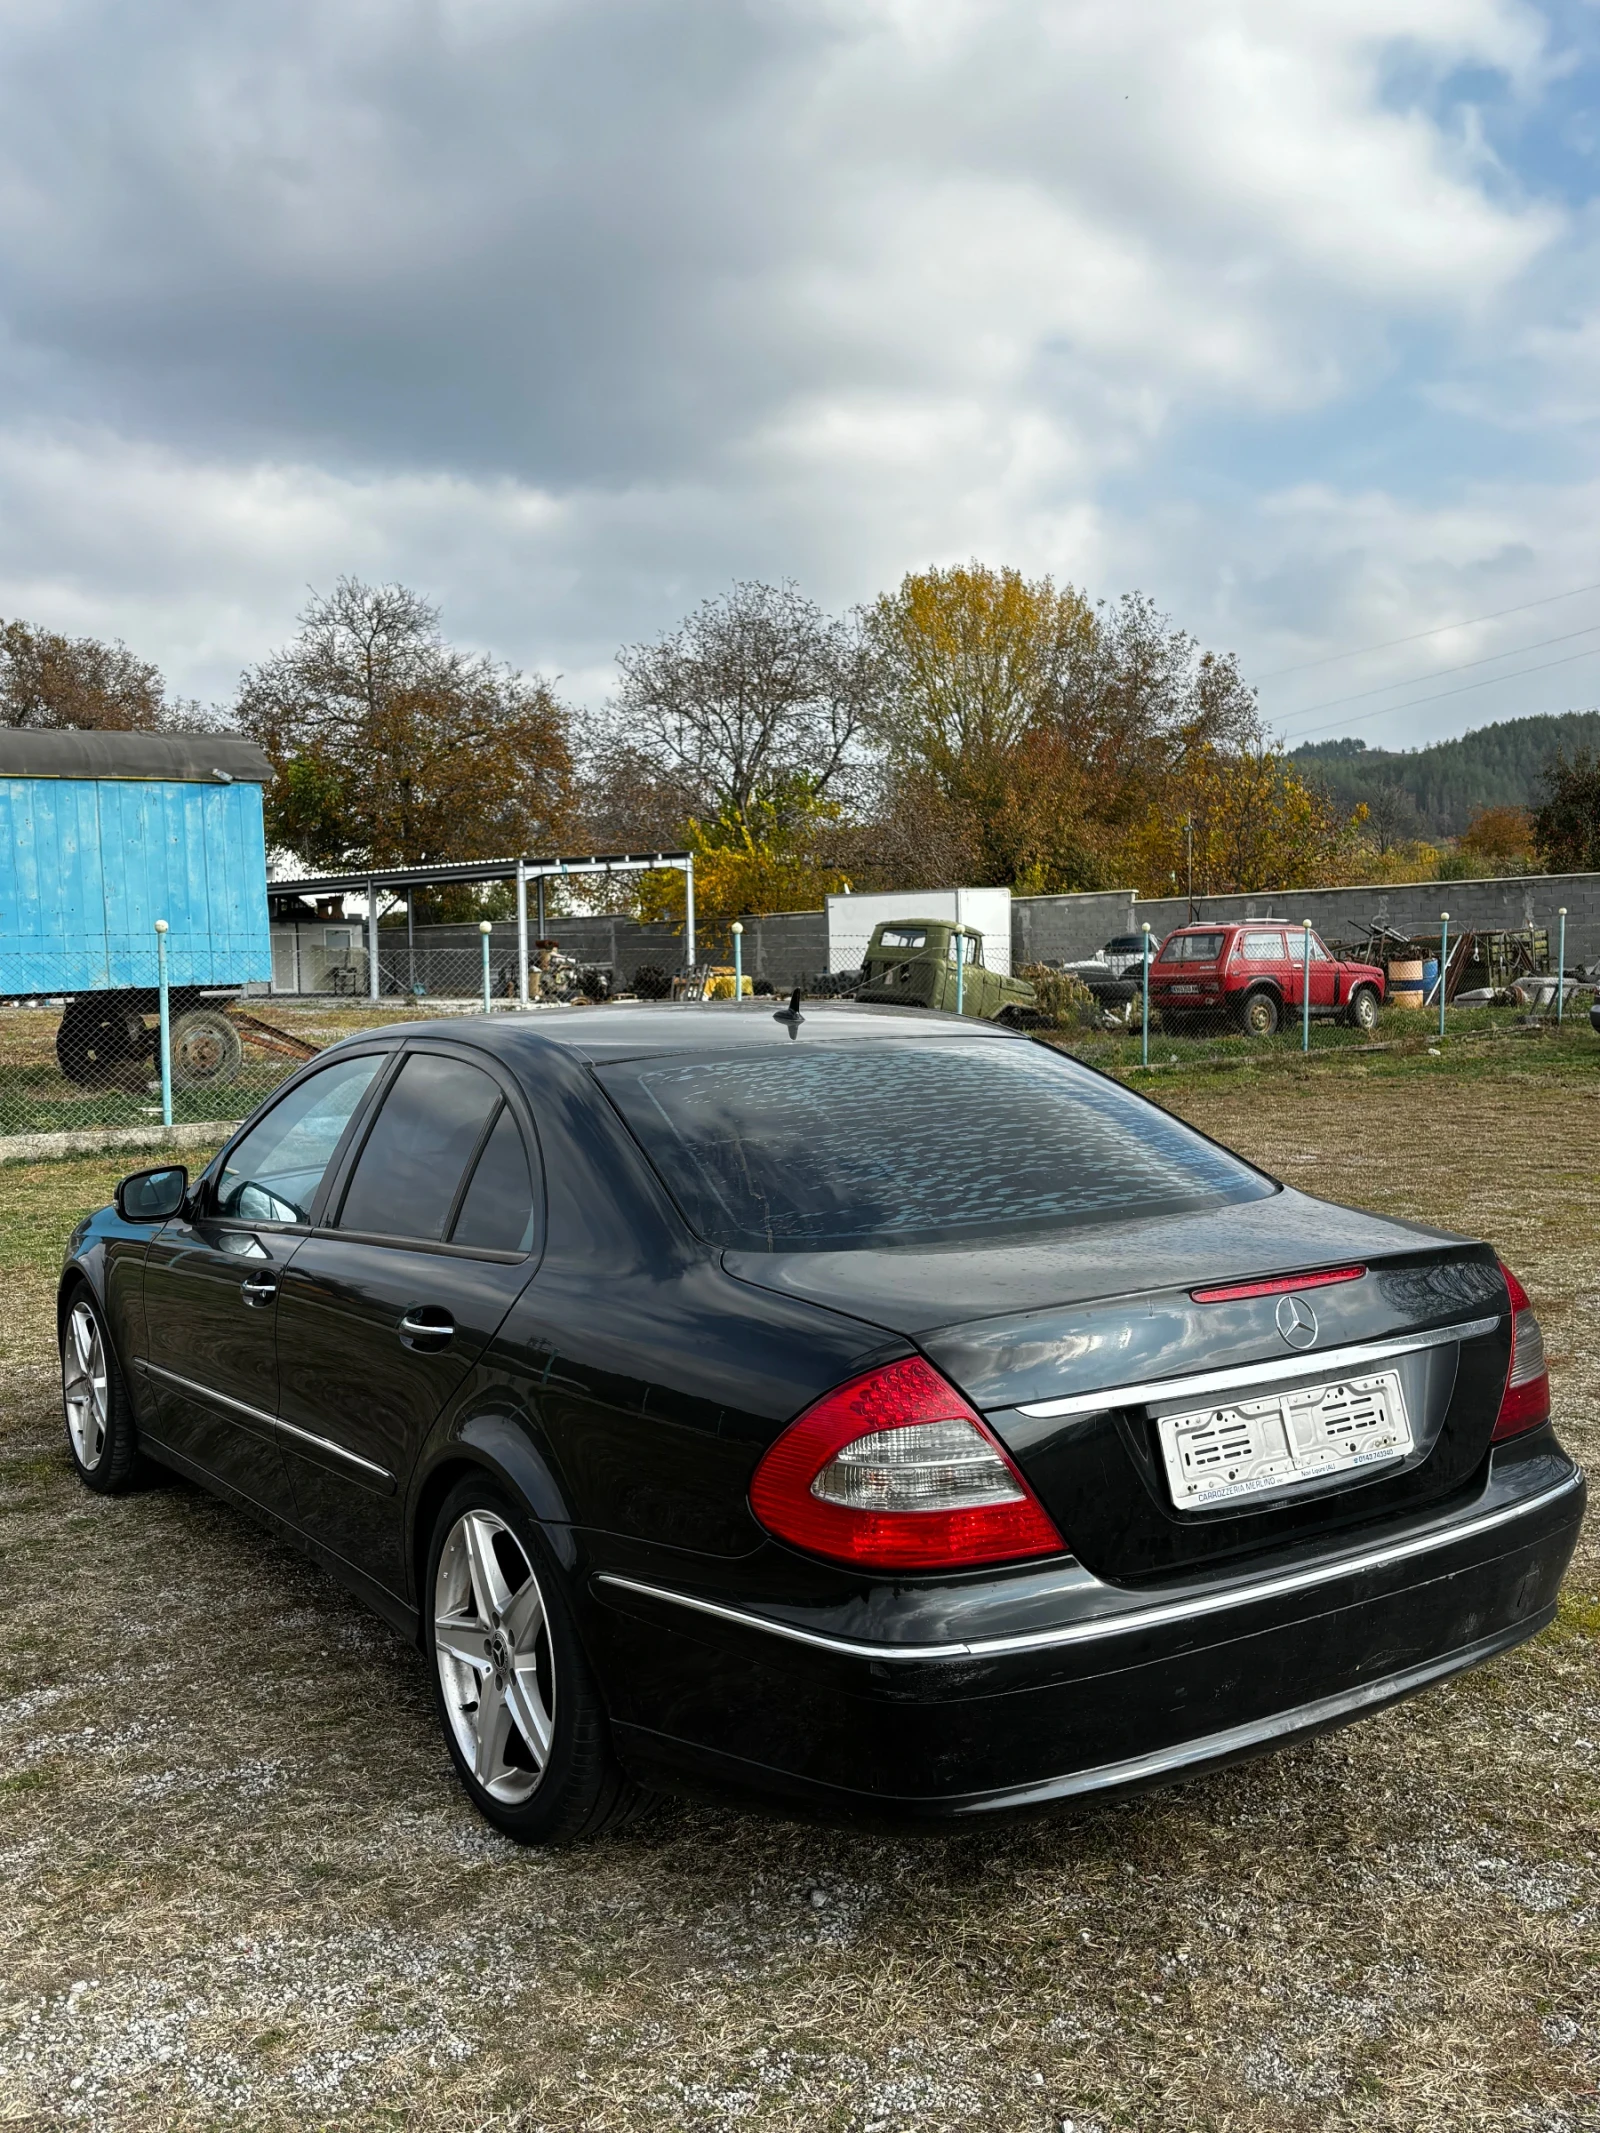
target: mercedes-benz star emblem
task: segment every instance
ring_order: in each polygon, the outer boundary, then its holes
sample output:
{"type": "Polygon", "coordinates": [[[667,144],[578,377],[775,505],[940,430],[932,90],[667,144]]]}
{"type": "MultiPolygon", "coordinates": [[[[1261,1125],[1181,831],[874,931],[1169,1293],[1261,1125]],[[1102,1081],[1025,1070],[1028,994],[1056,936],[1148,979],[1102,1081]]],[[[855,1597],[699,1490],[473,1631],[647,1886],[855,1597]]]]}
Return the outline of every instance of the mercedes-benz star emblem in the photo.
{"type": "Polygon", "coordinates": [[[1280,1297],[1275,1315],[1278,1328],[1286,1343],[1295,1348],[1308,1348],[1315,1342],[1318,1332],[1318,1320],[1312,1307],[1298,1296],[1293,1294],[1280,1297]]]}

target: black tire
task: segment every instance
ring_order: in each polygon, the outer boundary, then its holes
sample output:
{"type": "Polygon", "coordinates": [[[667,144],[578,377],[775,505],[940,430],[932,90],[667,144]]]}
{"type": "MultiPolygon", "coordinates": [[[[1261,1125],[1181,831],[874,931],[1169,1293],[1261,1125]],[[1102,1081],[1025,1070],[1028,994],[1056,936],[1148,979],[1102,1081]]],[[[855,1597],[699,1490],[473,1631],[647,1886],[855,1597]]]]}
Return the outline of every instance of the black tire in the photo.
{"type": "Polygon", "coordinates": [[[1348,1005],[1345,1018],[1351,1027],[1370,1034],[1378,1026],[1380,1003],[1374,987],[1362,984],[1354,992],[1348,1005]]]}
{"type": "Polygon", "coordinates": [[[578,1638],[559,1574],[528,1507],[484,1475],[459,1482],[440,1509],[430,1545],[423,1597],[425,1640],[436,1704],[448,1749],[468,1796],[484,1818],[518,1843],[555,1847],[598,1836],[632,1818],[647,1798],[623,1773],[616,1759],[604,1704],[578,1638]],[[478,1724],[486,1709],[481,1689],[495,1693],[487,1740],[478,1724]],[[498,1576],[503,1591],[479,1590],[498,1576]],[[453,1638],[441,1652],[441,1632],[453,1638]]]}
{"type": "Polygon", "coordinates": [[[182,1090],[227,1085],[236,1079],[243,1062],[243,1047],[239,1029],[222,1010],[202,1006],[175,1017],[170,1031],[173,1086],[182,1090]]]}
{"type": "Polygon", "coordinates": [[[60,1322],[64,1422],[69,1452],[80,1481],[99,1494],[116,1494],[133,1487],[142,1477],[136,1420],[101,1307],[86,1283],[79,1281],[64,1299],[60,1322]]]}
{"type": "Polygon", "coordinates": [[[644,1000],[658,1000],[668,998],[671,992],[671,977],[663,967],[645,963],[635,970],[633,978],[633,989],[637,997],[644,1000]]]}
{"type": "Polygon", "coordinates": [[[1270,1037],[1276,1034],[1281,1020],[1279,1002],[1275,994],[1263,987],[1246,995],[1238,1011],[1239,1025],[1246,1034],[1259,1037],[1270,1037]]]}
{"type": "Polygon", "coordinates": [[[136,1068],[143,1075],[145,1062],[151,1058],[156,1040],[137,1009],[114,993],[76,998],[64,1009],[55,1040],[58,1064],[64,1077],[82,1086],[107,1086],[136,1068]]]}

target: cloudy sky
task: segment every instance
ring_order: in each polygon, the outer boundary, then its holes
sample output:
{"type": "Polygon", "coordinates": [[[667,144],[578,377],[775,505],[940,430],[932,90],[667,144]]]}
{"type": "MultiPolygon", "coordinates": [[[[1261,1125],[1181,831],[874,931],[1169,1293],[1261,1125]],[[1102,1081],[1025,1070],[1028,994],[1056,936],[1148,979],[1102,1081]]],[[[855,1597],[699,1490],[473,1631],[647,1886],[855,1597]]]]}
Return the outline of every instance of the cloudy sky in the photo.
{"type": "Polygon", "coordinates": [[[1281,733],[1411,744],[1502,716],[1600,703],[1600,20],[1592,0],[489,0],[485,0],[5,0],[0,9],[0,613],[127,639],[186,693],[226,698],[241,666],[288,635],[306,591],[348,571],[426,590],[456,637],[603,697],[616,645],[653,634],[737,576],[792,577],[830,608],[865,599],[912,567],[974,555],[1068,578],[1099,596],[1141,586],[1206,641],[1239,651],[1281,733]]]}

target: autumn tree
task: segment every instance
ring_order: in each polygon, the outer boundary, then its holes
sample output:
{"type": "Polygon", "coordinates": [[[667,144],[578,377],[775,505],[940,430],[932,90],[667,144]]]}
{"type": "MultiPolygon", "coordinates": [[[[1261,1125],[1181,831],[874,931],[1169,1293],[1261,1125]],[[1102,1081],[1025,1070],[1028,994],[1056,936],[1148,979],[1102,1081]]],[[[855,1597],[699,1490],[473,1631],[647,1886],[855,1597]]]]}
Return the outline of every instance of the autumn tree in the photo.
{"type": "Polygon", "coordinates": [[[1457,840],[1457,852],[1492,873],[1526,869],[1534,860],[1534,819],[1530,811],[1519,806],[1496,805],[1483,807],[1477,811],[1457,840]]]}
{"type": "Polygon", "coordinates": [[[1119,864],[1120,843],[1195,749],[1248,750],[1259,736],[1254,700],[1231,659],[1208,653],[1137,593],[1109,606],[1093,604],[1073,587],[975,563],[912,574],[870,609],[868,628],[879,690],[872,725],[884,752],[885,829],[891,837],[910,820],[922,824],[930,845],[962,853],[965,878],[1041,891],[1109,886],[1119,864]]]}
{"type": "Polygon", "coordinates": [[[566,711],[545,682],[450,647],[441,634],[437,608],[402,585],[370,586],[342,577],[329,595],[312,597],[294,642],[243,676],[236,704],[237,724],[268,753],[278,775],[267,796],[267,838],[311,866],[406,865],[554,852],[572,817],[574,772],[566,711]]]}
{"type": "Polygon", "coordinates": [[[1532,814],[1532,842],[1540,862],[1550,872],[1600,871],[1600,756],[1581,747],[1570,754],[1560,753],[1543,774],[1544,799],[1532,814]]]}
{"type": "Polygon", "coordinates": [[[1163,893],[1170,882],[1185,883],[1191,847],[1195,895],[1258,892],[1320,885],[1337,878],[1362,823],[1361,810],[1346,816],[1316,787],[1308,783],[1282,753],[1269,749],[1223,749],[1206,742],[1191,748],[1169,786],[1120,844],[1119,859],[1128,882],[1148,893],[1163,893]]]}
{"type": "Polygon", "coordinates": [[[161,671],[119,642],[108,643],[92,637],[72,638],[15,619],[0,626],[0,725],[12,728],[159,731],[205,723],[194,705],[168,703],[161,671]]]}

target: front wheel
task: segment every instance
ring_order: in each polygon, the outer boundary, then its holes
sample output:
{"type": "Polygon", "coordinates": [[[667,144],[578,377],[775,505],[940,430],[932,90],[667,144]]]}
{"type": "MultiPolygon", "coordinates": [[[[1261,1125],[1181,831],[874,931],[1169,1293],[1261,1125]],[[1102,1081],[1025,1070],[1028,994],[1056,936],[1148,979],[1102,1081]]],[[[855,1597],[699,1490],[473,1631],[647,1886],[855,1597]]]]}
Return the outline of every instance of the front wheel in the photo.
{"type": "Polygon", "coordinates": [[[483,1817],[518,1842],[554,1846],[597,1835],[627,1819],[643,1798],[617,1765],[604,1709],[558,1582],[526,1507],[485,1480],[470,1478],[456,1487],[439,1514],[427,1573],[428,1633],[436,1698],[449,1750],[466,1790],[483,1817]]]}
{"type": "Polygon", "coordinates": [[[122,1492],[138,1478],[139,1456],[132,1407],[101,1311],[86,1285],[74,1289],[61,1323],[61,1355],[64,1416],[70,1454],[80,1479],[98,1494],[122,1492]]]}
{"type": "Polygon", "coordinates": [[[1376,992],[1369,986],[1362,986],[1357,988],[1349,1004],[1347,1015],[1350,1026],[1369,1035],[1378,1025],[1380,1005],[1376,992]]]}

